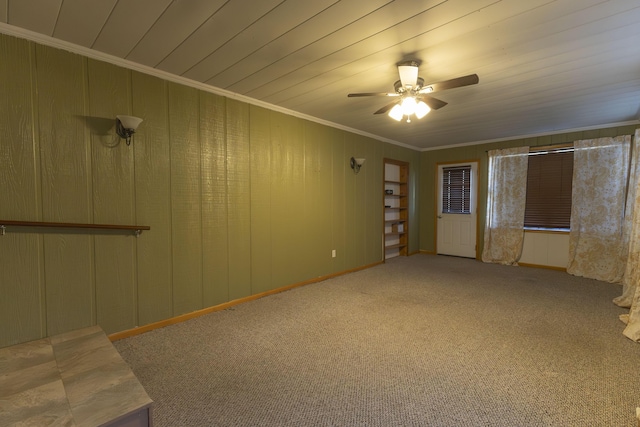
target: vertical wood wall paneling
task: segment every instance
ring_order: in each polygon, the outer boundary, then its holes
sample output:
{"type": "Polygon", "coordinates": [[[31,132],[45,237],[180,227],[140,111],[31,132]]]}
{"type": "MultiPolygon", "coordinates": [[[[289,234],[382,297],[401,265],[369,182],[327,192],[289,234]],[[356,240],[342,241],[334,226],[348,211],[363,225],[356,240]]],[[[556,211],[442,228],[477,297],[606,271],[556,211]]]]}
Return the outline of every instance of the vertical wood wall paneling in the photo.
{"type": "Polygon", "coordinates": [[[410,151],[409,155],[410,161],[409,169],[410,173],[409,190],[409,202],[410,206],[409,219],[408,253],[411,254],[419,251],[420,210],[418,203],[420,189],[421,183],[419,179],[421,175],[420,162],[420,152],[416,152],[410,151]]]}
{"type": "Polygon", "coordinates": [[[354,269],[357,265],[357,249],[358,245],[356,241],[357,232],[356,231],[356,207],[357,203],[356,196],[356,181],[358,177],[350,167],[350,157],[359,157],[356,151],[357,149],[355,142],[357,136],[344,132],[345,145],[344,149],[345,155],[343,158],[338,160],[343,166],[345,170],[345,176],[344,187],[345,195],[344,214],[345,220],[344,231],[345,247],[343,256],[345,257],[345,269],[354,269]]]}
{"type": "Polygon", "coordinates": [[[271,114],[269,110],[255,106],[250,106],[251,128],[250,138],[251,148],[251,270],[251,289],[254,294],[267,291],[274,288],[272,280],[272,242],[274,238],[272,234],[272,198],[272,175],[277,168],[273,163],[271,152],[271,131],[270,122],[271,114]]]}
{"type": "MultiPolygon", "coordinates": [[[[368,227],[368,217],[376,206],[367,206],[367,191],[373,189],[373,185],[368,185],[368,177],[373,174],[373,170],[377,167],[383,167],[380,165],[375,165],[375,159],[370,158],[372,164],[365,164],[360,170],[359,174],[354,176],[354,184],[355,182],[353,197],[354,204],[353,209],[354,215],[352,220],[353,224],[354,262],[353,267],[367,264],[366,254],[367,252],[367,245],[370,241],[371,236],[368,227]]],[[[367,158],[368,148],[367,143],[369,142],[366,137],[359,135],[352,135],[354,157],[360,157],[367,158]]],[[[380,232],[378,226],[373,232],[378,236],[380,232]]]]}
{"type": "Polygon", "coordinates": [[[228,275],[228,249],[226,167],[226,131],[225,127],[226,105],[226,98],[201,91],[200,96],[200,135],[202,155],[202,191],[203,263],[203,303],[205,307],[213,306],[229,300],[228,275]]]}
{"type": "Polygon", "coordinates": [[[361,176],[356,177],[349,167],[349,158],[356,153],[356,142],[371,144],[369,139],[224,98],[91,60],[91,78],[88,58],[0,35],[2,43],[26,43],[33,60],[25,70],[27,55],[7,48],[0,54],[20,57],[6,62],[6,102],[1,108],[19,116],[21,107],[30,110],[33,124],[18,122],[35,133],[31,136],[17,136],[19,145],[1,146],[1,168],[20,157],[21,171],[2,183],[33,197],[33,201],[9,208],[28,211],[35,205],[35,220],[67,222],[95,222],[103,218],[119,218],[126,209],[133,222],[152,226],[137,239],[132,236],[52,229],[23,233],[20,238],[35,239],[35,248],[12,243],[2,281],[36,283],[44,309],[37,309],[34,289],[20,288],[12,307],[20,311],[20,326],[1,324],[0,345],[34,338],[33,334],[52,335],[97,323],[97,305],[113,329],[129,328],[131,318],[121,325],[104,310],[129,293],[133,305],[123,307],[126,313],[138,313],[136,324],[146,324],[255,293],[306,280],[331,272],[341,272],[365,265],[372,259],[367,214],[371,182],[376,181],[369,169],[381,143],[385,152],[396,147],[375,141],[361,176]],[[102,143],[100,119],[111,128],[123,105],[145,120],[133,139],[134,162],[124,156],[123,143],[109,150],[102,143]],[[33,107],[21,97],[19,85],[31,71],[33,86],[30,91],[33,107]],[[130,265],[123,250],[109,245],[118,240],[134,244],[130,265]],[[137,286],[132,291],[118,273],[130,267],[137,286]],[[119,83],[123,75],[130,75],[131,94],[119,83]],[[364,208],[356,215],[357,195],[364,197],[364,208]],[[362,225],[363,239],[355,239],[355,229],[362,225]],[[117,285],[115,294],[106,294],[113,282],[117,285]],[[264,131],[263,141],[250,141],[264,131]],[[323,224],[330,214],[330,231],[323,224]],[[330,250],[335,249],[338,257],[330,258],[330,250]],[[117,255],[109,261],[105,253],[117,255]],[[256,115],[254,128],[250,115],[256,115]]]}
{"type": "MultiPolygon", "coordinates": [[[[89,112],[87,121],[91,134],[93,189],[93,218],[94,223],[117,224],[135,224],[134,175],[134,148],[118,137],[115,132],[115,115],[120,114],[130,114],[130,72],[123,68],[90,59],[88,63],[89,99],[89,112]]],[[[137,296],[135,262],[136,246],[135,237],[131,235],[113,234],[104,235],[96,234],[94,238],[95,251],[96,291],[96,308],[97,322],[107,334],[133,328],[137,322],[137,296]]]]}
{"type": "MultiPolygon", "coordinates": [[[[27,41],[11,37],[2,37],[0,41],[0,97],[0,165],[0,193],[2,200],[0,204],[0,218],[18,220],[39,220],[40,206],[39,201],[40,195],[37,150],[38,146],[34,132],[34,113],[31,65],[33,45],[27,41]]],[[[45,335],[45,313],[41,272],[41,236],[34,233],[22,233],[18,231],[0,237],[0,323],[5,326],[0,330],[0,347],[40,338],[45,335]]]]}
{"type": "Polygon", "coordinates": [[[287,148],[288,156],[291,160],[289,173],[285,184],[289,221],[287,225],[289,229],[290,245],[287,251],[283,250],[282,254],[289,252],[289,268],[290,276],[285,279],[284,285],[301,282],[309,278],[309,272],[305,271],[305,254],[314,243],[305,241],[304,236],[306,227],[304,219],[304,186],[306,170],[304,153],[305,147],[303,126],[304,120],[287,115],[278,114],[283,120],[283,129],[285,133],[282,138],[287,148]]]}
{"type": "Polygon", "coordinates": [[[306,248],[303,269],[309,278],[323,276],[332,273],[331,259],[332,241],[332,202],[333,196],[332,173],[333,147],[331,139],[333,135],[329,128],[312,122],[304,121],[304,141],[305,171],[303,197],[304,217],[304,228],[303,237],[306,248]]]}
{"type": "Polygon", "coordinates": [[[202,291],[202,236],[201,213],[201,151],[198,137],[199,127],[199,92],[195,89],[169,82],[169,114],[171,173],[171,196],[173,280],[173,298],[174,316],[203,308],[202,291]]]}
{"type": "Polygon", "coordinates": [[[250,111],[248,105],[235,100],[228,99],[226,104],[227,153],[228,238],[229,272],[229,299],[233,300],[251,295],[251,222],[250,155],[250,111]]]}
{"type": "Polygon", "coordinates": [[[332,259],[332,274],[346,270],[346,224],[347,220],[346,215],[346,182],[350,175],[351,171],[345,159],[350,157],[345,148],[346,140],[346,132],[335,129],[331,129],[332,165],[332,232],[332,250],[336,250],[336,257],[332,259]]]}
{"type": "MultiPolygon", "coordinates": [[[[85,99],[87,82],[85,58],[69,52],[36,45],[36,66],[42,185],[42,221],[86,223],[92,222],[90,144],[89,132],[86,123],[85,99]]],[[[95,321],[95,279],[93,261],[93,236],[82,232],[62,232],[56,235],[54,230],[44,234],[44,254],[47,318],[47,334],[52,335],[92,325],[95,321]]]]}
{"type": "Polygon", "coordinates": [[[384,255],[382,245],[383,234],[381,226],[383,219],[383,212],[380,208],[383,204],[383,193],[382,189],[383,171],[383,151],[381,142],[367,138],[363,147],[364,157],[368,159],[362,169],[366,168],[365,195],[365,205],[367,210],[364,214],[366,225],[366,244],[364,254],[364,265],[368,265],[384,260],[384,255]]]}
{"type": "Polygon", "coordinates": [[[150,226],[151,230],[143,232],[136,240],[137,246],[137,264],[138,326],[144,325],[169,318],[173,315],[172,284],[171,198],[170,160],[167,83],[161,79],[136,72],[132,72],[132,94],[133,114],[144,119],[133,138],[132,147],[135,157],[135,169],[136,223],[150,226]]]}
{"type": "Polygon", "coordinates": [[[302,139],[300,122],[294,118],[281,113],[271,112],[271,129],[273,164],[272,173],[272,247],[273,281],[274,287],[285,286],[300,281],[299,265],[303,256],[302,228],[302,197],[304,161],[303,155],[304,145],[302,139]]]}
{"type": "Polygon", "coordinates": [[[289,270],[290,265],[289,256],[293,251],[290,222],[292,221],[291,214],[288,205],[287,185],[292,173],[292,160],[287,145],[283,127],[282,114],[269,111],[272,161],[274,166],[271,172],[271,225],[272,231],[271,256],[273,285],[277,287],[289,284],[292,276],[289,270]]]}

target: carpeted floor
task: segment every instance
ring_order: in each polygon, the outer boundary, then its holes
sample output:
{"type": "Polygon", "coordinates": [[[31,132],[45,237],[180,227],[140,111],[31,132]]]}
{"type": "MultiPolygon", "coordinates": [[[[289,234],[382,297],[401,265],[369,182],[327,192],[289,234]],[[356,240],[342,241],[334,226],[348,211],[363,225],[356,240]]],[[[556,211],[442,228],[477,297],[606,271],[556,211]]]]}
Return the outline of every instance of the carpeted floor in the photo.
{"type": "Polygon", "coordinates": [[[618,315],[627,312],[610,302],[621,292],[620,286],[572,276],[559,271],[485,264],[473,260],[439,256],[417,255],[389,260],[385,264],[315,284],[308,285],[114,343],[154,401],[154,426],[613,426],[635,426],[635,408],[640,405],[640,345],[624,338],[618,315]]]}

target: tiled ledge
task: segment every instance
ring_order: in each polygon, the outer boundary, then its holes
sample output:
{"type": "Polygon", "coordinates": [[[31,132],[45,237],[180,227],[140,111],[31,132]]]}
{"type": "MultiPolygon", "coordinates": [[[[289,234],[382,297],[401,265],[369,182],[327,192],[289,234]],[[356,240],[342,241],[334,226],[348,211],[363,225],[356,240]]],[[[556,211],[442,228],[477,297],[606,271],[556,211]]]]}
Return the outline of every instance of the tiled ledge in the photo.
{"type": "Polygon", "coordinates": [[[15,425],[108,426],[126,425],[139,426],[152,424],[150,410],[152,402],[143,388],[102,330],[96,326],[10,347],[0,349],[0,425],[15,425]]]}

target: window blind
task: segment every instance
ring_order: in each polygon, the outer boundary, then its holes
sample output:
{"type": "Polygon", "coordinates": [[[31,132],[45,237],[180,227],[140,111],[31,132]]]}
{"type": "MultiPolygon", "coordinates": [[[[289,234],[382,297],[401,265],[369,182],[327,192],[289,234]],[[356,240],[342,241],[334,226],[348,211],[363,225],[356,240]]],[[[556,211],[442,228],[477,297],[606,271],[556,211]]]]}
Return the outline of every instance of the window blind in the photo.
{"type": "Polygon", "coordinates": [[[442,213],[463,214],[470,214],[471,165],[465,166],[445,167],[442,169],[443,173],[442,180],[442,213]]]}
{"type": "Polygon", "coordinates": [[[543,154],[532,153],[528,160],[528,172],[525,215],[525,227],[555,229],[570,229],[572,190],[573,164],[573,151],[550,152],[543,154]]]}

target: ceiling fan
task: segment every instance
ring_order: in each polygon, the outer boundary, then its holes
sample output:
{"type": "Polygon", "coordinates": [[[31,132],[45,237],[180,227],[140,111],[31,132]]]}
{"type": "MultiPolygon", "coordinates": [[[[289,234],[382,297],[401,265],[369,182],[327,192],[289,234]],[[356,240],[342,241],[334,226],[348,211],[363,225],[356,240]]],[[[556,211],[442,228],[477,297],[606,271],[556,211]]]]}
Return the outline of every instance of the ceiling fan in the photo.
{"type": "Polygon", "coordinates": [[[474,74],[443,81],[426,85],[423,78],[418,76],[418,63],[415,61],[409,61],[398,64],[398,70],[400,79],[394,83],[394,88],[395,92],[389,93],[350,93],[347,97],[383,96],[400,98],[399,99],[377,110],[374,114],[390,113],[388,115],[398,121],[407,116],[407,122],[411,122],[411,116],[414,115],[419,119],[423,117],[431,110],[436,110],[447,105],[444,101],[432,97],[426,94],[434,92],[476,84],[479,82],[478,76],[474,74]]]}

